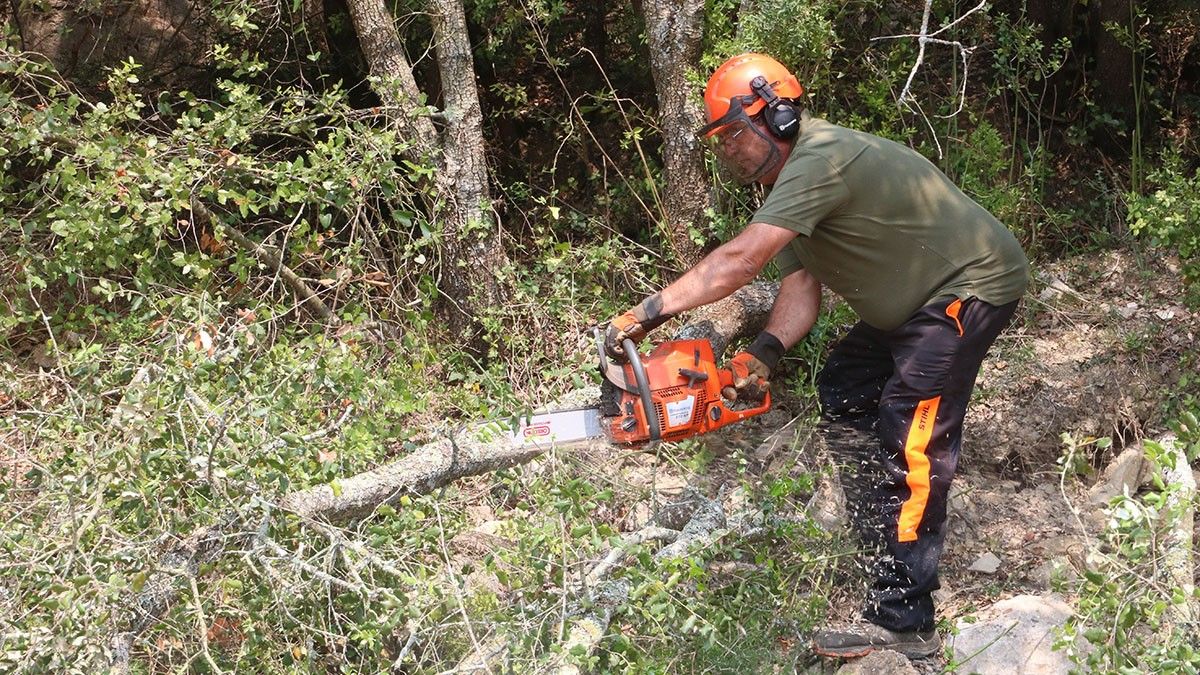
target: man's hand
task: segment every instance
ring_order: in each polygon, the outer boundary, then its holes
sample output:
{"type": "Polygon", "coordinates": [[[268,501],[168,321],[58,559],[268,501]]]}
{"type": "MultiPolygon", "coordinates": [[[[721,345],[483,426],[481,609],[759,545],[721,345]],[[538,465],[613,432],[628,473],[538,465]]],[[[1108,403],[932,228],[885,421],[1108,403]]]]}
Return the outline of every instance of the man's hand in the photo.
{"type": "Polygon", "coordinates": [[[630,339],[637,343],[644,339],[647,333],[673,318],[674,314],[663,314],[661,294],[657,293],[642,301],[639,305],[611,320],[605,334],[605,351],[612,358],[623,361],[627,358],[621,343],[626,339],[630,339]]]}
{"type": "Polygon", "coordinates": [[[741,400],[754,401],[761,401],[769,388],[770,369],[756,357],[748,352],[739,352],[731,361],[729,365],[733,376],[733,386],[728,386],[722,389],[722,396],[731,401],[741,400]]]}
{"type": "Polygon", "coordinates": [[[729,365],[733,378],[733,386],[723,387],[722,396],[729,400],[761,401],[769,389],[769,379],[784,351],[782,343],[773,334],[763,331],[746,350],[735,355],[729,365]]]}

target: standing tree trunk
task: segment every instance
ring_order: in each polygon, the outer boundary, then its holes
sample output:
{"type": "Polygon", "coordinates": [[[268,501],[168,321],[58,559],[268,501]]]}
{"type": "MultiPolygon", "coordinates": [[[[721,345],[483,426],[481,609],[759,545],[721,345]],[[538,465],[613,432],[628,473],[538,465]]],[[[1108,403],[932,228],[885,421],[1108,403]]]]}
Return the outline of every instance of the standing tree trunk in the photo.
{"type": "Polygon", "coordinates": [[[673,249],[680,261],[689,267],[701,257],[701,247],[693,241],[690,230],[702,230],[706,210],[713,205],[704,164],[703,148],[693,133],[704,118],[701,103],[687,86],[688,76],[700,59],[704,2],[700,0],[644,0],[643,7],[651,58],[651,70],[656,86],[662,128],[665,183],[664,209],[673,249]]]}
{"type": "Polygon", "coordinates": [[[495,274],[507,264],[489,194],[488,177],[482,128],[482,112],[478,96],[472,54],[462,0],[432,0],[434,30],[439,71],[442,84],[446,123],[443,135],[443,161],[439,163],[437,178],[439,197],[449,203],[443,210],[448,262],[459,267],[459,271],[447,271],[445,280],[450,297],[466,299],[471,310],[499,306],[506,296],[495,274]]]}
{"type": "Polygon", "coordinates": [[[491,205],[482,131],[482,114],[477,95],[470,44],[461,0],[432,0],[435,47],[443,88],[445,128],[440,135],[420,102],[420,93],[399,32],[384,0],[348,0],[351,17],[375,81],[371,84],[385,104],[394,109],[391,117],[411,142],[405,157],[418,162],[432,161],[435,169],[434,190],[430,212],[433,220],[441,225],[445,245],[441,271],[443,295],[451,301],[446,304],[446,315],[452,330],[470,339],[480,331],[479,320],[486,309],[497,306],[508,295],[494,272],[507,266],[508,260],[501,244],[491,205]]]}

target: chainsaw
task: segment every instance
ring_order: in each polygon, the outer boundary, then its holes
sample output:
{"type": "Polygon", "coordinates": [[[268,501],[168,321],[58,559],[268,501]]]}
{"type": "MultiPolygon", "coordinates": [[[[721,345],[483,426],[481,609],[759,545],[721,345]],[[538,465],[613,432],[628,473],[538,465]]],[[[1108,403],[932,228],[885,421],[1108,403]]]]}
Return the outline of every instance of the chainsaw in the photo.
{"type": "Polygon", "coordinates": [[[601,403],[594,407],[537,413],[521,419],[511,437],[516,445],[558,445],[602,437],[615,444],[638,445],[658,441],[677,441],[709,432],[768,411],[771,404],[769,392],[765,392],[762,401],[751,407],[730,408],[721,395],[722,388],[733,385],[733,371],[718,368],[710,342],[704,338],[661,342],[647,355],[641,355],[633,341],[626,339],[622,345],[629,362],[620,365],[607,357],[601,332],[596,333],[600,372],[604,378],[601,403]]]}

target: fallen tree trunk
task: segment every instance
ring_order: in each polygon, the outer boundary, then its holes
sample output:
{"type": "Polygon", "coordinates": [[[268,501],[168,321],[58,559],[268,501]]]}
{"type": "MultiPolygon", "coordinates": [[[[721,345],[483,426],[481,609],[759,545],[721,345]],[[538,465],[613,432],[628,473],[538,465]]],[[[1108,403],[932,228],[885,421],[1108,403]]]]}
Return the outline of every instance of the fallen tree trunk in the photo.
{"type": "Polygon", "coordinates": [[[779,284],[774,282],[756,281],[740,289],[725,299],[693,310],[688,316],[688,323],[675,334],[675,339],[691,339],[706,338],[711,342],[715,356],[720,357],[733,341],[755,335],[764,328],[778,292],[779,284]]]}
{"type": "Polygon", "coordinates": [[[391,503],[405,495],[425,494],[462,478],[489,473],[527,462],[551,449],[551,444],[533,446],[519,444],[509,437],[497,442],[466,436],[459,439],[443,439],[426,445],[396,462],[338,481],[336,485],[324,484],[286,495],[280,501],[280,507],[306,518],[339,522],[366,516],[382,505],[391,503]]]}
{"type": "Polygon", "coordinates": [[[114,634],[109,642],[111,651],[110,664],[112,673],[128,673],[132,649],[137,637],[161,619],[186,581],[196,577],[201,565],[214,561],[228,549],[238,545],[230,539],[241,541],[247,537],[225,534],[236,529],[241,517],[233,514],[222,522],[196,531],[158,559],[142,590],[137,596],[127,628],[114,634]]]}

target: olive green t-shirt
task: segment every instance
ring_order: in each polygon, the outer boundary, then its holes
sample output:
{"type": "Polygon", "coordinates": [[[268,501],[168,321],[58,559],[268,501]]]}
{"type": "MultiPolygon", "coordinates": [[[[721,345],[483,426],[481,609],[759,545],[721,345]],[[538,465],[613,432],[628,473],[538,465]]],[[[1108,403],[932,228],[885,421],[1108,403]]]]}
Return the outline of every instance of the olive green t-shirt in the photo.
{"type": "Polygon", "coordinates": [[[790,229],[800,234],[775,258],[783,277],[803,268],[847,301],[865,323],[885,331],[895,329],[919,309],[935,299],[976,297],[997,306],[1019,299],[1027,286],[1029,262],[1009,229],[955,186],[939,169],[917,152],[895,142],[806,116],[802,121],[799,136],[769,195],[751,220],[790,229]]]}

